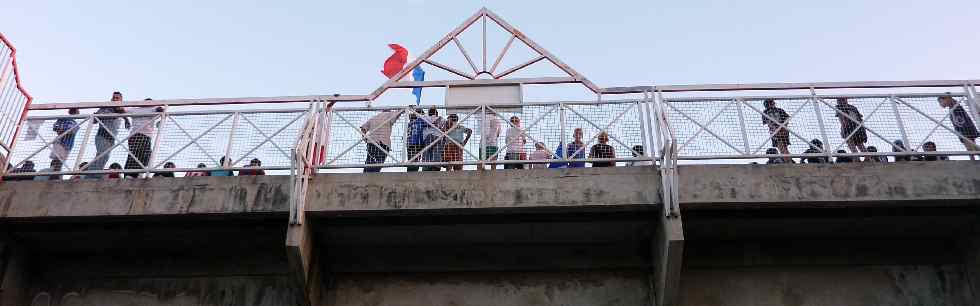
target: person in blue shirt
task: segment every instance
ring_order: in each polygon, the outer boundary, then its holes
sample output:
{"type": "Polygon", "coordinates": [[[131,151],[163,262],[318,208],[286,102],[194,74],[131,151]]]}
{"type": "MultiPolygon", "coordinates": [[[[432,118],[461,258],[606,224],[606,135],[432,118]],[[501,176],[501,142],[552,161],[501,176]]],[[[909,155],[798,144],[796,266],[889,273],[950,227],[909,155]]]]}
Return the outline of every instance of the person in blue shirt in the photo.
{"type": "MultiPolygon", "coordinates": [[[[584,149],[585,145],[582,139],[584,136],[584,131],[580,128],[576,128],[573,133],[574,141],[566,145],[560,143],[555,152],[556,159],[563,159],[563,157],[567,157],[569,159],[584,159],[586,154],[584,149]]],[[[581,168],[585,167],[585,162],[557,162],[549,164],[549,168],[581,168]]]]}
{"type": "MultiPolygon", "coordinates": [[[[58,160],[63,163],[68,157],[73,148],[78,124],[73,118],[58,118],[53,125],[53,131],[59,136],[58,140],[54,144],[53,142],[50,157],[53,160],[58,160]]],[[[69,115],[76,115],[80,112],[75,108],[73,108],[68,111],[69,115]]]]}
{"type": "MultiPolygon", "coordinates": [[[[214,171],[210,171],[209,176],[235,176],[234,172],[230,170],[212,170],[214,171]]],[[[228,158],[223,156],[220,160],[220,165],[221,167],[225,167],[228,162],[228,158]]],[[[228,165],[229,167],[232,165],[228,165]]]]}
{"type": "MultiPolygon", "coordinates": [[[[413,158],[420,153],[425,146],[425,137],[424,132],[427,125],[423,119],[418,116],[424,115],[421,109],[415,109],[409,116],[409,124],[407,130],[406,145],[408,158],[411,158],[410,162],[418,162],[421,157],[413,158]]],[[[407,166],[407,172],[417,172],[420,168],[417,166],[407,166]]]]}

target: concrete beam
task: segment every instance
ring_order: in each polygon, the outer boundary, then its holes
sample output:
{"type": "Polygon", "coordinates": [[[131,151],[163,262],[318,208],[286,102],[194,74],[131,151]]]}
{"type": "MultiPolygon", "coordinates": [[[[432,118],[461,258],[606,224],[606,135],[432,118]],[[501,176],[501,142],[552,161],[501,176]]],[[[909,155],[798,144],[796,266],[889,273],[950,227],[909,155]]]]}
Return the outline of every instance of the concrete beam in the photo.
{"type": "Polygon", "coordinates": [[[678,167],[681,209],[785,207],[825,207],[862,206],[895,203],[903,203],[911,205],[948,205],[956,203],[976,203],[980,198],[980,163],[968,161],[947,161],[941,162],[872,163],[785,165],[688,165],[678,167]]]}
{"type": "Polygon", "coordinates": [[[680,289],[680,282],[683,258],[684,238],[682,221],[679,216],[667,218],[660,214],[661,218],[657,223],[653,239],[653,251],[652,255],[654,271],[653,291],[656,298],[656,305],[663,306],[678,305],[677,300],[680,289]]]}
{"type": "Polygon", "coordinates": [[[251,213],[288,213],[289,176],[239,176],[230,177],[154,178],[150,179],[107,181],[101,180],[57,181],[17,181],[0,183],[0,218],[64,217],[105,216],[139,216],[162,215],[251,213]]]}
{"type": "Polygon", "coordinates": [[[286,248],[287,258],[291,272],[303,295],[298,300],[305,302],[305,306],[311,306],[326,305],[321,302],[326,285],[324,270],[319,259],[321,255],[315,242],[313,228],[307,221],[302,224],[292,224],[288,226],[286,241],[286,248]]]}
{"type": "Polygon", "coordinates": [[[641,205],[645,206],[659,204],[659,172],[653,167],[619,167],[615,168],[537,169],[518,171],[477,171],[413,173],[390,173],[355,175],[319,175],[312,181],[307,201],[307,212],[383,211],[426,209],[517,208],[608,206],[641,205]]]}

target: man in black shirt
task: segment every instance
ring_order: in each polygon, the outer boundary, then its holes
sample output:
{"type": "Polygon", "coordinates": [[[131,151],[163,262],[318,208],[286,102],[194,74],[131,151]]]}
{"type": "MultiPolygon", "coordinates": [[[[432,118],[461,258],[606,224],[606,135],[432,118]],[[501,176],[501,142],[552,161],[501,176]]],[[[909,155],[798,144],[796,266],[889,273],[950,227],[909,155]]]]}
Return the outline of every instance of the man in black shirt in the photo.
{"type": "Polygon", "coordinates": [[[836,107],[837,111],[835,115],[839,120],[841,127],[840,134],[847,144],[852,153],[866,152],[865,144],[868,140],[866,131],[863,125],[863,116],[857,108],[853,105],[849,104],[847,98],[838,98],[836,107]]]}
{"type": "MultiPolygon", "coordinates": [[[[762,120],[763,124],[769,128],[770,137],[772,144],[772,146],[777,148],[780,154],[787,155],[791,154],[788,148],[790,144],[789,130],[787,129],[788,125],[789,114],[782,109],[775,106],[775,102],[774,99],[767,99],[763,101],[765,109],[763,113],[762,120]]],[[[790,164],[793,160],[787,157],[783,159],[790,164]]]]}
{"type": "MultiPolygon", "coordinates": [[[[810,147],[802,153],[806,154],[825,154],[824,151],[825,149],[821,141],[817,139],[813,139],[810,143],[810,147]]],[[[802,159],[800,163],[829,163],[830,161],[827,156],[815,156],[813,157],[807,157],[802,159]]]]}
{"type": "MultiPolygon", "coordinates": [[[[601,133],[597,136],[598,144],[592,146],[590,151],[589,158],[602,159],[608,159],[615,158],[615,152],[614,148],[610,145],[608,145],[609,137],[606,132],[599,132],[601,133]]],[[[607,161],[601,162],[592,162],[592,167],[614,167],[616,162],[607,161]]]]}
{"type": "MultiPolygon", "coordinates": [[[[950,108],[950,119],[953,124],[955,131],[960,135],[960,140],[968,151],[980,151],[980,146],[977,145],[976,140],[980,135],[977,128],[967,112],[952,96],[948,94],[938,98],[938,101],[941,107],[950,108]]],[[[970,155],[971,160],[975,160],[976,156],[974,155],[970,155]]]]}

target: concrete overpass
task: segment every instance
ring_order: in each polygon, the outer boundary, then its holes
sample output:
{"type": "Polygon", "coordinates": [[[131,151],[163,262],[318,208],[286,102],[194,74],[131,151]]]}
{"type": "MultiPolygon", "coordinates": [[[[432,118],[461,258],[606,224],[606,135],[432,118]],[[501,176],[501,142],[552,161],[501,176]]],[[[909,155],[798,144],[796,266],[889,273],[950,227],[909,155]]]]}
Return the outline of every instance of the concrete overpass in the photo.
{"type": "Polygon", "coordinates": [[[6,305],[975,305],[980,287],[980,241],[976,240],[980,197],[980,162],[948,162],[868,163],[821,165],[692,165],[679,167],[681,219],[663,218],[659,171],[652,167],[517,170],[450,173],[323,174],[314,178],[307,195],[306,223],[288,226],[290,178],[282,176],[162,178],[143,180],[101,181],[4,182],[0,187],[0,218],[4,231],[0,301],[6,305]]]}

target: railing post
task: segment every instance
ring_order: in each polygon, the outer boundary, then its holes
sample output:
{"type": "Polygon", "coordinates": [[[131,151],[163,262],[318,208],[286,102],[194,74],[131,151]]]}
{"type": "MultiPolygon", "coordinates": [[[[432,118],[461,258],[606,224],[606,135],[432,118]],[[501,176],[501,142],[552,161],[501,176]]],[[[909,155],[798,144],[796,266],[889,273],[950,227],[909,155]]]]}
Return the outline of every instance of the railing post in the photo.
{"type": "Polygon", "coordinates": [[[73,168],[75,170],[80,170],[79,167],[82,162],[86,149],[88,141],[91,139],[91,132],[93,125],[96,125],[96,119],[95,114],[91,114],[87,120],[87,124],[78,154],[76,160],[75,164],[73,168]]]}
{"type": "MultiPolygon", "coordinates": [[[[892,95],[888,98],[891,103],[892,109],[895,116],[897,125],[898,125],[904,146],[904,148],[902,148],[903,152],[908,152],[910,149],[910,145],[903,119],[898,109],[898,103],[895,99],[895,95],[892,95]]],[[[892,144],[893,150],[894,148],[894,144],[892,144]]]]}
{"type": "Polygon", "coordinates": [[[647,127],[653,123],[648,121],[648,117],[647,102],[649,98],[649,92],[645,89],[643,93],[643,98],[638,104],[640,115],[639,122],[640,120],[640,125],[642,141],[644,149],[643,155],[649,158],[650,156],[649,152],[652,148],[650,141],[653,135],[647,135],[651,133],[652,129],[647,127]]]}
{"type": "Polygon", "coordinates": [[[485,129],[487,126],[487,120],[486,105],[481,105],[480,108],[481,114],[479,130],[480,134],[480,150],[479,155],[480,159],[478,165],[480,171],[485,170],[485,163],[489,157],[486,153],[486,144],[487,140],[485,139],[486,133],[485,129]]]}
{"type": "Polygon", "coordinates": [[[560,135],[560,139],[559,146],[562,153],[560,159],[567,162],[568,151],[567,153],[568,144],[566,142],[566,116],[565,107],[566,107],[564,103],[559,103],[559,119],[560,135]]]}
{"type": "Polygon", "coordinates": [[[166,125],[166,121],[168,116],[168,106],[164,105],[163,110],[160,115],[159,127],[157,128],[155,136],[152,138],[153,144],[153,148],[150,154],[148,161],[146,165],[144,165],[146,171],[145,172],[148,178],[150,175],[151,170],[155,165],[155,161],[161,140],[161,136],[166,125]]]}
{"type": "Polygon", "coordinates": [[[828,135],[827,137],[827,132],[820,108],[817,100],[818,98],[813,87],[810,88],[811,94],[811,98],[809,103],[812,103],[813,107],[817,120],[823,142],[823,148],[818,148],[826,154],[829,160],[832,161],[833,155],[833,150],[829,149],[830,145],[828,135]]]}
{"type": "Polygon", "coordinates": [[[231,157],[230,155],[234,139],[235,134],[239,121],[241,113],[236,111],[233,116],[233,122],[229,132],[229,137],[225,152],[223,156],[225,161],[221,165],[222,168],[227,168],[231,167],[230,162],[231,164],[231,157]]]}
{"type": "Polygon", "coordinates": [[[750,155],[755,152],[750,152],[749,140],[747,134],[747,128],[742,108],[744,101],[742,98],[735,98],[734,100],[739,118],[740,128],[742,136],[743,142],[743,149],[746,155],[750,155]]]}

